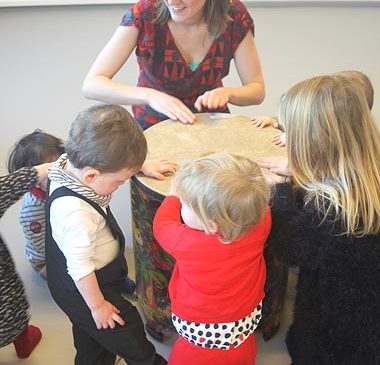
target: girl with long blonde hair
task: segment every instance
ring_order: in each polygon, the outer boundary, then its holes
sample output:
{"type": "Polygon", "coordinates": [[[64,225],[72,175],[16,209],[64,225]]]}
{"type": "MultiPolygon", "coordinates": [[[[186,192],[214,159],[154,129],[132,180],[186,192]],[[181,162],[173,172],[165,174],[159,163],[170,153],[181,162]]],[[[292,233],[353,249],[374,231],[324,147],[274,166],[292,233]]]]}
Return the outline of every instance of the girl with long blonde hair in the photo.
{"type": "Polygon", "coordinates": [[[272,210],[273,224],[270,242],[275,252],[289,264],[299,266],[299,280],[293,322],[286,339],[289,352],[294,365],[312,364],[317,365],[374,365],[380,363],[380,323],[377,319],[380,315],[380,205],[380,134],[372,117],[364,94],[353,81],[343,75],[335,75],[311,78],[295,85],[282,97],[279,118],[287,135],[287,152],[294,183],[303,192],[301,201],[295,204],[292,198],[289,184],[277,184],[272,210]]]}

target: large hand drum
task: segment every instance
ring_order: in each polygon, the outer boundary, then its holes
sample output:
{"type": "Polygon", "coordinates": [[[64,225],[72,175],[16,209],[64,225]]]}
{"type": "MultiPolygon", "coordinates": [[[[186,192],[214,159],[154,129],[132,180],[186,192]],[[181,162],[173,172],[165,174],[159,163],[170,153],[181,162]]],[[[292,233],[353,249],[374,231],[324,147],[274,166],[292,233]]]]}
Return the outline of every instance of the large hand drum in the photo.
{"type": "MultiPolygon", "coordinates": [[[[167,159],[178,163],[184,160],[196,158],[217,151],[225,151],[247,157],[253,160],[263,157],[274,156],[283,156],[285,152],[284,148],[275,147],[271,142],[273,136],[280,132],[270,127],[266,128],[253,127],[249,118],[227,114],[205,114],[197,114],[197,118],[193,126],[170,120],[166,120],[151,127],[144,132],[148,143],[148,159],[167,159]]],[[[157,209],[165,196],[169,193],[171,184],[171,177],[167,177],[163,182],[140,174],[132,178],[131,185],[133,228],[133,238],[136,268],[137,293],[140,305],[146,318],[148,332],[160,339],[162,330],[172,328],[170,316],[170,303],[167,290],[173,266],[173,258],[162,250],[154,238],[152,231],[152,222],[157,209]]]]}

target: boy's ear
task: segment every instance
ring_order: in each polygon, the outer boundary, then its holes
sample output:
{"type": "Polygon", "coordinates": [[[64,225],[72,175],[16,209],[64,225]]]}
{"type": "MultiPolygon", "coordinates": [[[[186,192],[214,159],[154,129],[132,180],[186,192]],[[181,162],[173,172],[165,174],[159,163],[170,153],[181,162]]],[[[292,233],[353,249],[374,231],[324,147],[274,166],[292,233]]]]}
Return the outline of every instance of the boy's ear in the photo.
{"type": "Polygon", "coordinates": [[[100,174],[100,171],[96,169],[92,168],[88,168],[84,173],[83,175],[83,179],[85,183],[85,184],[89,184],[93,183],[100,174]]]}

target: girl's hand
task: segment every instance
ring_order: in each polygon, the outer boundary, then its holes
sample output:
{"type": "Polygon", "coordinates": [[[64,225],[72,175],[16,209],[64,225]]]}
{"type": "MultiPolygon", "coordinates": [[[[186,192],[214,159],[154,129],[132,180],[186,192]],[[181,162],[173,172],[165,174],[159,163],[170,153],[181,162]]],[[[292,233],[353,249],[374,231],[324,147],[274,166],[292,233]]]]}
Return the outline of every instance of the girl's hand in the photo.
{"type": "Polygon", "coordinates": [[[179,99],[159,91],[150,88],[149,102],[149,106],[155,110],[163,114],[167,115],[169,119],[177,120],[185,124],[192,124],[195,120],[195,116],[189,108],[181,101],[179,99]]]}
{"type": "Polygon", "coordinates": [[[279,147],[284,147],[286,144],[286,137],[285,133],[280,133],[274,136],[273,135],[272,142],[273,144],[279,147]]]}
{"type": "Polygon", "coordinates": [[[103,300],[100,304],[95,307],[91,309],[92,316],[95,322],[97,329],[115,328],[117,322],[121,326],[125,325],[125,321],[119,316],[120,311],[113,305],[109,301],[103,300]]]}
{"type": "Polygon", "coordinates": [[[38,187],[43,188],[41,189],[46,190],[47,186],[48,174],[49,169],[54,166],[55,162],[48,162],[50,163],[45,163],[34,167],[37,171],[39,179],[38,183],[38,187]]]}
{"type": "Polygon", "coordinates": [[[261,167],[265,169],[267,169],[274,173],[282,176],[287,177],[293,176],[292,173],[289,169],[288,161],[288,157],[284,156],[285,157],[268,157],[256,160],[257,164],[261,167]]]}
{"type": "Polygon", "coordinates": [[[280,175],[277,174],[268,169],[262,168],[262,171],[265,178],[270,186],[273,186],[277,184],[288,182],[288,181],[290,178],[286,176],[280,175]]]}
{"type": "Polygon", "coordinates": [[[143,165],[141,169],[141,171],[144,175],[148,176],[153,177],[159,180],[164,180],[165,178],[165,174],[169,174],[171,175],[175,173],[177,169],[178,165],[176,163],[169,161],[165,159],[160,159],[162,160],[146,160],[143,165]]]}
{"type": "Polygon", "coordinates": [[[229,89],[222,87],[221,87],[208,91],[198,97],[194,105],[196,109],[200,112],[205,109],[211,111],[223,108],[226,108],[227,104],[229,101],[229,89]]]}
{"type": "Polygon", "coordinates": [[[255,116],[251,118],[252,124],[253,125],[257,127],[262,128],[267,126],[271,126],[275,128],[278,128],[278,124],[277,120],[269,116],[255,116]]]}

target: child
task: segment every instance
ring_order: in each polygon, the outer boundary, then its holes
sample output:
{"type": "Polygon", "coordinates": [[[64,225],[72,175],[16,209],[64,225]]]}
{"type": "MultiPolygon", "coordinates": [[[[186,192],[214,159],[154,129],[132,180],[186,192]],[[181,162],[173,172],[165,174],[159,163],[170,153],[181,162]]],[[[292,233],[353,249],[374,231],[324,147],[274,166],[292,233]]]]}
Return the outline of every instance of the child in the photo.
{"type": "Polygon", "coordinates": [[[295,85],[281,99],[279,120],[284,126],[287,137],[287,156],[295,184],[304,191],[303,204],[293,204],[289,184],[277,184],[273,211],[273,227],[269,242],[276,254],[290,265],[298,265],[299,277],[293,322],[286,339],[288,349],[294,365],[376,365],[380,363],[380,304],[380,193],[380,135],[372,117],[365,96],[353,81],[343,75],[331,75],[312,78],[295,85]]]}
{"type": "Polygon", "coordinates": [[[256,345],[253,333],[261,317],[261,302],[264,296],[265,268],[263,249],[271,227],[271,219],[268,205],[269,197],[269,189],[259,167],[253,162],[243,157],[230,155],[226,153],[216,153],[184,164],[177,173],[174,179],[174,190],[178,196],[168,196],[157,211],[153,225],[154,234],[164,249],[174,257],[176,261],[169,287],[169,291],[172,307],[172,320],[180,336],[174,345],[170,355],[169,364],[176,365],[226,364],[253,365],[256,353],[256,345]]]}
{"type": "MultiPolygon", "coordinates": [[[[34,186],[31,190],[25,194],[19,216],[19,220],[24,232],[25,240],[25,251],[26,257],[36,272],[46,280],[45,240],[45,212],[46,192],[44,188],[40,186],[34,186]]],[[[56,161],[60,155],[64,153],[64,145],[61,139],[37,129],[35,131],[21,138],[15,145],[10,153],[8,164],[8,168],[9,172],[13,172],[23,167],[29,167],[49,162],[56,161]]]]}
{"type": "MultiPolygon", "coordinates": [[[[346,71],[342,71],[335,74],[347,77],[359,86],[365,94],[370,111],[373,105],[374,94],[374,90],[371,82],[367,76],[363,73],[359,71],[353,70],[346,71]]],[[[266,126],[271,126],[280,130],[284,132],[283,127],[279,123],[277,117],[263,116],[255,116],[250,119],[254,122],[252,124],[257,127],[262,128],[266,126]]],[[[286,137],[284,133],[280,133],[274,136],[272,140],[273,144],[281,147],[285,146],[286,142],[286,137]]]]}
{"type": "Polygon", "coordinates": [[[147,151],[147,144],[141,129],[136,122],[124,108],[116,105],[96,105],[80,113],[72,125],[66,145],[66,154],[61,156],[49,174],[50,185],[47,203],[47,216],[46,247],[48,283],[50,291],[54,299],[72,322],[74,342],[76,352],[75,365],[113,365],[117,354],[130,365],[143,365],[166,364],[165,360],[155,352],[154,347],[146,338],[142,321],[136,308],[122,295],[125,290],[125,281],[128,271],[124,255],[125,239],[109,208],[111,194],[116,190],[142,167],[147,151]]]}
{"type": "MultiPolygon", "coordinates": [[[[14,262],[6,245],[0,235],[0,348],[13,342],[18,357],[23,359],[28,357],[39,342],[41,338],[41,331],[37,327],[28,324],[29,320],[29,306],[23,284],[19,276],[16,271],[14,262]]],[[[47,174],[47,170],[50,164],[45,164],[39,166],[20,169],[6,176],[0,177],[0,217],[2,217],[6,210],[8,208],[34,186],[38,183],[42,185],[46,184],[47,174]]]]}

